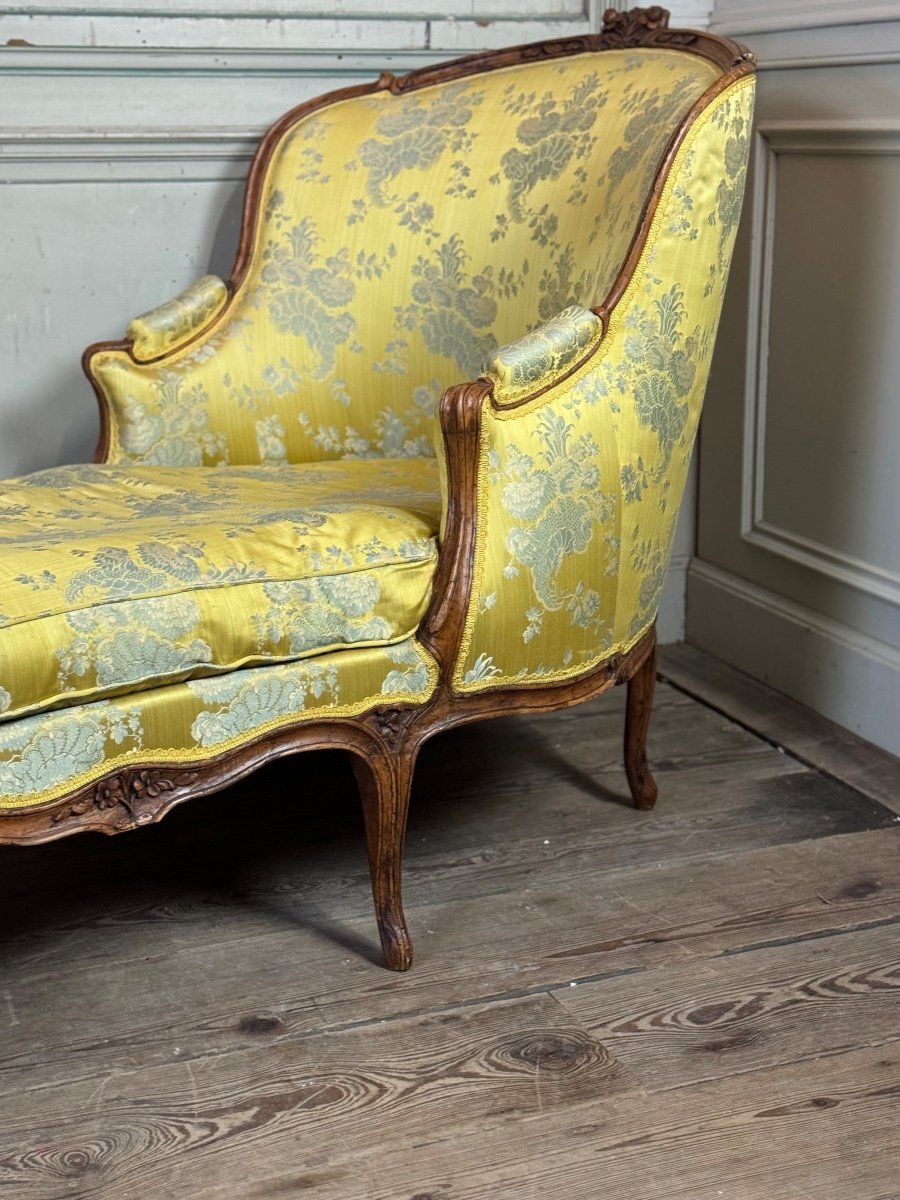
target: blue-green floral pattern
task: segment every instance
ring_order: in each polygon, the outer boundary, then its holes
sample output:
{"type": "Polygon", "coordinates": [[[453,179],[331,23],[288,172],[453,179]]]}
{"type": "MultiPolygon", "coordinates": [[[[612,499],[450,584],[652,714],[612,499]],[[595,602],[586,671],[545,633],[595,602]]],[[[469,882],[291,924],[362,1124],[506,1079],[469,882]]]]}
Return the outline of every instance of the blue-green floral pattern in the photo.
{"type": "Polygon", "coordinates": [[[228,289],[223,280],[213,275],[206,275],[170,301],[130,321],[126,335],[132,342],[132,352],[139,360],[153,358],[191,338],[202,326],[210,322],[227,301],[228,289]]]}
{"type": "Polygon", "coordinates": [[[493,354],[484,366],[483,375],[494,383],[493,395],[495,403],[504,405],[518,402],[538,388],[550,386],[574,367],[578,360],[584,357],[590,347],[598,342],[602,334],[602,324],[595,314],[578,306],[570,306],[539,326],[521,339],[493,354]]]}
{"type": "Polygon", "coordinates": [[[94,679],[97,690],[120,689],[149,680],[160,681],[185,675],[212,662],[214,653],[208,643],[192,634],[201,622],[201,609],[191,596],[170,595],[134,601],[129,604],[103,604],[65,614],[65,624],[70,632],[70,640],[56,648],[60,692],[74,691],[87,677],[94,679]]]}
{"type": "Polygon", "coordinates": [[[122,406],[120,435],[122,448],[128,459],[148,465],[197,466],[228,461],[227,435],[210,427],[210,396],[202,384],[191,383],[190,377],[171,370],[160,369],[150,381],[148,401],[141,401],[129,392],[125,395],[122,406]]]}
{"type": "Polygon", "coordinates": [[[714,66],[695,56],[652,50],[636,55],[621,51],[524,64],[395,96],[388,90],[337,103],[298,121],[273,154],[262,187],[262,209],[247,275],[201,337],[151,364],[136,364],[120,351],[103,350],[94,357],[95,374],[111,408],[111,457],[120,462],[201,464],[298,462],[332,458],[431,454],[430,416],[417,397],[428,394],[430,409],[446,386],[477,374],[486,356],[572,304],[587,308],[601,302],[614,282],[634,233],[650,180],[675,123],[717,75],[714,66]]]}
{"type": "Polygon", "coordinates": [[[398,179],[410,172],[424,173],[433,169],[441,158],[452,156],[447,166],[446,195],[474,197],[466,182],[470,169],[468,165],[479,131],[471,126],[473,114],[484,98],[484,90],[469,83],[454,83],[425,95],[411,96],[408,102],[395,110],[379,116],[375,123],[374,136],[362,140],[357,157],[344,164],[347,171],[364,170],[366,177],[365,197],[357,198],[347,219],[351,225],[368,215],[367,200],[379,208],[391,206],[400,216],[400,225],[413,233],[424,231],[427,238],[438,236],[433,226],[435,215],[434,205],[419,199],[419,193],[396,190],[398,179]]]}
{"type": "Polygon", "coordinates": [[[546,409],[539,416],[534,443],[541,448],[536,455],[523,453],[516,444],[507,445],[505,454],[491,452],[491,486],[498,492],[503,508],[514,520],[506,533],[505,546],[510,558],[503,569],[504,579],[515,579],[523,567],[528,571],[536,603],[526,610],[521,639],[525,645],[541,632],[545,613],[565,609],[572,625],[590,631],[599,643],[612,629],[612,613],[601,605],[600,593],[589,584],[593,564],[583,560],[583,572],[562,590],[557,583],[562,564],[582,556],[594,538],[597,528],[613,532],[618,500],[616,481],[607,484],[603,452],[592,432],[586,431],[573,438],[574,424],[546,409]]]}
{"type": "Polygon", "coordinates": [[[14,526],[0,532],[0,719],[8,721],[37,710],[160,685],[189,677],[318,654],[332,647],[388,644],[411,634],[425,611],[435,564],[440,502],[434,458],[219,469],[82,467],[60,469],[0,485],[0,504],[20,511],[14,526]]]}
{"type": "MultiPolygon", "coordinates": [[[[493,327],[498,311],[495,280],[491,268],[473,276],[468,267],[469,257],[460,234],[452,234],[431,259],[420,255],[412,266],[412,304],[395,310],[399,327],[411,331],[418,328],[428,349],[433,353],[454,363],[460,372],[472,374],[497,345],[493,327]]],[[[517,289],[519,284],[511,278],[501,280],[501,285],[517,289]]]]}
{"type": "Polygon", "coordinates": [[[116,707],[101,703],[44,717],[28,719],[0,726],[0,809],[11,802],[38,803],[43,794],[67,779],[74,779],[93,768],[102,770],[111,746],[122,752],[136,752],[142,748],[140,717],[135,708],[125,705],[116,707]]]}
{"type": "Polygon", "coordinates": [[[436,665],[412,637],[393,646],[341,650],[306,660],[245,669],[220,677],[199,679],[31,716],[0,725],[0,811],[47,802],[120,766],[150,762],[200,763],[220,753],[222,749],[306,720],[340,718],[389,702],[423,703],[436,689],[436,665]]]}
{"type": "MultiPolygon", "coordinates": [[[[476,551],[476,578],[455,682],[465,691],[525,680],[567,677],[634,643],[656,617],[712,351],[744,181],[752,107],[752,81],[743,81],[719,96],[688,134],[664,189],[639,265],[594,353],[561,379],[550,370],[545,393],[527,379],[537,398],[504,410],[486,406],[482,420],[484,464],[480,484],[480,531],[476,551]]],[[[516,360],[516,347],[498,354],[516,360]]]]}
{"type": "Polygon", "coordinates": [[[340,699],[337,668],[332,664],[323,666],[313,661],[295,666],[292,670],[279,672],[244,671],[219,678],[191,681],[186,685],[192,694],[209,707],[200,712],[192,724],[191,735],[200,747],[210,747],[230,740],[274,720],[299,714],[305,708],[308,695],[336,705],[340,699]]]}
{"type": "Polygon", "coordinates": [[[492,236],[496,241],[506,237],[511,222],[528,225],[533,241],[556,250],[562,249],[557,238],[559,226],[557,207],[563,203],[582,206],[588,201],[589,161],[599,137],[595,131],[602,108],[608,103],[609,93],[602,85],[599,73],[594,71],[585,76],[566,95],[553,88],[540,94],[523,92],[511,81],[504,90],[504,107],[507,113],[520,120],[515,129],[516,144],[504,152],[500,161],[501,171],[490,178],[492,184],[506,183],[506,210],[496,215],[492,236]],[[568,188],[561,189],[555,205],[529,203],[532,193],[542,183],[559,180],[571,165],[568,188]]]}
{"type": "Polygon", "coordinates": [[[388,659],[397,666],[393,669],[388,671],[381,685],[381,694],[386,695],[399,696],[426,692],[429,687],[429,664],[418,645],[411,639],[384,648],[384,652],[388,659]]]}

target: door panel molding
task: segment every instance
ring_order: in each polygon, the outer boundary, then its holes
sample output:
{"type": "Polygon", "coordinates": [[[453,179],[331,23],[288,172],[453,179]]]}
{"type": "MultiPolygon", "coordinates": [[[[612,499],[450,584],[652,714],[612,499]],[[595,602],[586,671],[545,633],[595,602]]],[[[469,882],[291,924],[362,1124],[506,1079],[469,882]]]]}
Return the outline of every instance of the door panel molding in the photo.
{"type": "Polygon", "coordinates": [[[772,290],[775,265],[774,251],[779,159],[782,155],[900,155],[900,121],[874,120],[861,121],[771,120],[758,123],[754,146],[754,183],[750,201],[751,241],[759,248],[750,265],[741,485],[741,537],[745,542],[900,607],[900,575],[764,518],[766,433],[772,290]]]}

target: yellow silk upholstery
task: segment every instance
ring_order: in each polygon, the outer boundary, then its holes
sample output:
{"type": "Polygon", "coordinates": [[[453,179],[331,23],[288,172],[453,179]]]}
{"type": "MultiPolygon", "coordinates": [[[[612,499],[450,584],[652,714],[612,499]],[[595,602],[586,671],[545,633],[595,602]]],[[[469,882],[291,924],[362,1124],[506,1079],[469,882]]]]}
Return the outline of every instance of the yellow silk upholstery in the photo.
{"type": "Polygon", "coordinates": [[[0,486],[0,511],[16,514],[0,533],[0,722],[41,710],[247,666],[302,658],[345,646],[382,645],[409,639],[425,612],[435,565],[440,500],[435,459],[380,460],[259,468],[196,469],[101,466],[58,468],[0,486]]]}
{"type": "Polygon", "coordinates": [[[228,298],[228,289],[224,281],[213,275],[207,275],[171,300],[140,316],[132,319],[127,328],[126,337],[132,341],[132,356],[143,362],[157,357],[187,342],[223,308],[228,298]]]}
{"type": "Polygon", "coordinates": [[[92,366],[110,412],[110,461],[159,465],[237,464],[431,453],[430,426],[437,399],[447,384],[476,376],[488,355],[573,304],[588,308],[604,298],[622,262],[662,153],[677,123],[720,72],[699,56],[664,49],[587,54],[502,69],[396,96],[386,91],[333,104],[301,120],[284,134],[266,173],[252,263],[236,294],[198,339],[151,364],[137,364],[122,350],[95,353],[92,366]]]}
{"type": "Polygon", "coordinates": [[[537,389],[547,388],[559,382],[602,337],[602,323],[592,311],[573,306],[542,324],[518,341],[495,352],[488,360],[482,375],[493,383],[493,397],[496,405],[511,405],[527,397],[537,389]]]}
{"type": "MultiPolygon", "coordinates": [[[[131,349],[99,347],[89,361],[110,428],[107,463],[50,470],[0,484],[0,811],[53,801],[125,765],[202,763],[291,725],[439,698],[435,713],[465,702],[452,694],[568,679],[636,643],[655,619],[702,401],[743,191],[753,98],[753,79],[739,79],[704,108],[675,155],[632,278],[603,320],[591,311],[609,298],[637,233],[657,174],[679,124],[723,72],[698,54],[645,47],[532,61],[394,95],[387,89],[330,104],[285,128],[266,166],[246,273],[232,286],[212,276],[127,326],[131,349]],[[446,449],[433,450],[436,404],[445,387],[480,375],[493,387],[482,408],[473,581],[457,663],[438,665],[415,636],[429,603],[443,524],[461,498],[449,495],[446,449]]],[[[469,562],[452,561],[455,582],[468,578],[469,562]]],[[[103,808],[102,783],[90,802],[103,808]]]]}
{"type": "Polygon", "coordinates": [[[412,638],[391,646],[342,650],[306,660],[241,670],[217,677],[191,680],[121,697],[45,713],[0,725],[0,812],[51,801],[121,766],[145,763],[201,764],[229,750],[306,720],[352,716],[377,704],[424,703],[437,685],[435,664],[412,638]]]}
{"type": "Polygon", "coordinates": [[[692,126],[671,170],[635,275],[613,312],[606,336],[571,375],[522,407],[498,411],[484,402],[475,580],[454,686],[464,693],[502,684],[567,678],[632,645],[655,620],[709,368],[744,185],[754,86],[747,78],[725,90],[692,126]]]}

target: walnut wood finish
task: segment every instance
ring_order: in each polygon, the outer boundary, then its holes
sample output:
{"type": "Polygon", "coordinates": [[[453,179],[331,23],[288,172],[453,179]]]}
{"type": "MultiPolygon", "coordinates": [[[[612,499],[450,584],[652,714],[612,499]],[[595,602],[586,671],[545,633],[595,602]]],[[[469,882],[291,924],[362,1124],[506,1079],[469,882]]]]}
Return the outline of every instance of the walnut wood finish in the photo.
{"type": "MultiPolygon", "coordinates": [[[[377,920],[387,966],[396,971],[411,966],[412,950],[400,897],[402,854],[414,764],[420,747],[429,737],[459,724],[512,713],[548,711],[586,700],[622,682],[628,682],[625,752],[626,773],[636,807],[651,808],[658,791],[648,768],[645,747],[655,680],[656,629],[651,628],[627,654],[613,656],[583,674],[561,682],[490,688],[475,694],[457,694],[451,686],[471,590],[475,547],[480,427],[486,405],[495,406],[490,380],[482,379],[449,387],[441,399],[440,414],[448,489],[445,525],[430,605],[417,635],[438,661],[440,678],[434,695],[423,705],[380,706],[355,718],[303,721],[199,764],[175,765],[151,761],[114,772],[50,805],[0,814],[0,843],[38,843],[87,829],[112,834],[157,821],[183,800],[220,790],[275,758],[309,749],[340,748],[351,752],[361,795],[377,920]]],[[[594,310],[607,328],[609,314],[632,276],[674,155],[693,121],[719,92],[753,69],[754,57],[739,44],[706,33],[668,29],[668,12],[657,7],[624,13],[608,10],[601,33],[488,52],[397,76],[385,72],[375,83],[345,88],[297,107],[274,125],[261,141],[249,174],[239,249],[228,286],[232,297],[247,272],[258,234],[260,201],[267,168],[283,135],[293,124],[326,105],[386,89],[397,94],[504,67],[588,52],[647,46],[685,51],[707,57],[722,68],[723,74],[694,105],[669,142],[618,279],[605,301],[594,310]]],[[[102,462],[108,453],[110,433],[106,405],[90,364],[94,354],[104,349],[130,350],[130,341],[99,343],[86,349],[82,363],[100,401],[101,431],[95,459],[102,462]]],[[[231,299],[216,319],[227,313],[231,299]]]]}
{"type": "MultiPolygon", "coordinates": [[[[392,970],[405,971],[412,965],[412,946],[402,906],[402,861],[407,817],[417,748],[400,753],[379,751],[366,758],[354,756],[353,765],[362,801],[371,878],[377,922],[386,965],[392,970]]],[[[404,722],[398,713],[397,728],[402,728],[404,722]]]]}
{"type": "Polygon", "coordinates": [[[648,765],[646,753],[646,739],[649,726],[656,680],[656,641],[655,636],[644,660],[628,681],[624,744],[624,755],[626,774],[635,805],[638,809],[647,810],[653,807],[657,799],[658,789],[648,765]]]}
{"type": "Polygon", "coordinates": [[[447,479],[447,495],[443,534],[430,605],[418,631],[419,640],[430,650],[440,664],[442,680],[450,680],[458,658],[474,566],[478,476],[480,464],[480,435],[483,407],[492,395],[493,383],[487,379],[448,388],[440,400],[439,415],[447,479]]]}

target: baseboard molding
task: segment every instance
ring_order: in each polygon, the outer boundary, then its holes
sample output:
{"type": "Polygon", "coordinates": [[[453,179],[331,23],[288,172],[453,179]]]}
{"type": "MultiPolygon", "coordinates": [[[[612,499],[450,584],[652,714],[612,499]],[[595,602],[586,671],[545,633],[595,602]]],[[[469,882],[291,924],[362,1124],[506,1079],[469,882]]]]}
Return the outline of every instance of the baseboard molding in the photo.
{"type": "Polygon", "coordinates": [[[893,754],[900,754],[900,650],[701,560],[694,559],[687,570],[686,641],[766,683],[893,754]]]}
{"type": "Polygon", "coordinates": [[[657,622],[657,631],[658,641],[664,645],[682,642],[685,637],[685,621],[687,586],[687,570],[692,557],[688,554],[673,554],[663,590],[657,622]]]}

